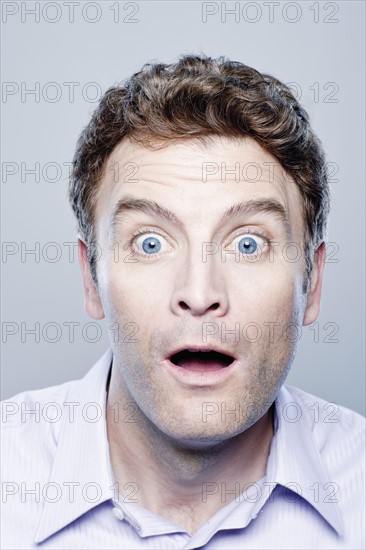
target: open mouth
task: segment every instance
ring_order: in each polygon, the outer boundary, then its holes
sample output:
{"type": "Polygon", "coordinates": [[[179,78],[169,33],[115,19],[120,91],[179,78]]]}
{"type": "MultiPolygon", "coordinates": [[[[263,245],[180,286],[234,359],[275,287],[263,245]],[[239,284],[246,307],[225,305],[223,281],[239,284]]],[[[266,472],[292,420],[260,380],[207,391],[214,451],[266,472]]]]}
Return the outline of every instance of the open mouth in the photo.
{"type": "Polygon", "coordinates": [[[230,365],[234,361],[234,357],[212,350],[199,351],[186,349],[174,354],[169,358],[170,362],[177,366],[191,371],[202,372],[209,372],[222,369],[230,365]]]}

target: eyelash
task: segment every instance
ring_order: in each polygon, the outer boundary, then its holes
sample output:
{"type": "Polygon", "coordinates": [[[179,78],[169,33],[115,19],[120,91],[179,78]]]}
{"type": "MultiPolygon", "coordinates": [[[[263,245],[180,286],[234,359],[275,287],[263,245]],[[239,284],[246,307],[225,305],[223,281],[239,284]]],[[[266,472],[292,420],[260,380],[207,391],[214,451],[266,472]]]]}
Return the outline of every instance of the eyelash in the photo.
{"type": "MultiPolygon", "coordinates": [[[[135,238],[142,234],[149,233],[156,234],[162,237],[164,237],[164,235],[154,229],[144,227],[139,229],[134,233],[133,233],[131,237],[128,241],[127,244],[129,249],[131,248],[134,242],[135,238]]],[[[155,256],[155,257],[160,255],[158,254],[149,256],[149,255],[141,254],[145,257],[150,259],[151,257],[155,256]]]]}
{"type": "MultiPolygon", "coordinates": [[[[248,234],[252,234],[258,236],[266,241],[266,245],[270,245],[272,241],[271,241],[269,236],[267,232],[262,231],[257,228],[249,228],[251,227],[245,229],[245,231],[242,230],[236,234],[233,238],[233,240],[241,235],[248,234]]],[[[136,238],[137,237],[144,234],[156,234],[164,238],[167,238],[163,234],[153,229],[146,227],[138,229],[135,233],[133,233],[131,237],[127,243],[129,249],[131,248],[136,238]]],[[[148,259],[156,257],[161,254],[147,255],[149,254],[140,254],[144,257],[148,258],[148,259]]]]}
{"type": "Polygon", "coordinates": [[[262,231],[257,228],[250,228],[250,227],[243,230],[245,231],[241,230],[233,237],[233,241],[236,237],[238,237],[245,234],[250,234],[261,237],[265,242],[266,240],[266,245],[270,245],[271,241],[269,236],[267,232],[262,231]]]}

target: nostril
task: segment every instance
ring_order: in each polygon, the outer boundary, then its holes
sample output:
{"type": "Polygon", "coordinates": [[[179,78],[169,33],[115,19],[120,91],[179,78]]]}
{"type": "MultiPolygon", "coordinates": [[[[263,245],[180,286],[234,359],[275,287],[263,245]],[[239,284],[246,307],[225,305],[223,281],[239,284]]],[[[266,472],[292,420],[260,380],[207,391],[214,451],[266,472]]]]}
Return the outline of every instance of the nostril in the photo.
{"type": "MultiPolygon", "coordinates": [[[[189,307],[184,301],[180,301],[179,304],[180,307],[185,310],[189,309],[189,307]]],[[[219,303],[216,303],[211,306],[210,307],[211,310],[217,310],[219,307],[219,303]]]]}

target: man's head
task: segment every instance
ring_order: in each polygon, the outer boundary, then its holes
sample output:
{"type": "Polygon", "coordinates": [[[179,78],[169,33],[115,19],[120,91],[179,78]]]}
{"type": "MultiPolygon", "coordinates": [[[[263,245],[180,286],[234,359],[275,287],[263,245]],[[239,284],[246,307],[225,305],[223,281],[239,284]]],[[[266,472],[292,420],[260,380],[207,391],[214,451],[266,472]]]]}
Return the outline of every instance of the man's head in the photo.
{"type": "MultiPolygon", "coordinates": [[[[318,315],[324,259],[323,241],[329,205],[329,197],[324,156],[319,140],[312,134],[307,115],[286,86],[274,79],[240,63],[186,55],[175,65],[146,65],[123,86],[107,91],[92,119],[78,141],[69,195],[79,223],[80,247],[87,311],[94,319],[107,318],[121,391],[126,399],[133,400],[156,428],[174,439],[192,445],[224,440],[248,428],[262,415],[274,399],[291,366],[301,325],[314,322],[318,315]],[[224,378],[187,374],[168,365],[165,359],[178,349],[201,346],[219,349],[237,360],[226,368],[224,378]],[[239,414],[225,416],[208,414],[224,403],[227,408],[239,406],[239,414]]],[[[179,358],[178,365],[186,365],[187,359],[179,358]]]]}
{"type": "Polygon", "coordinates": [[[176,139],[185,140],[198,137],[204,143],[207,137],[215,135],[240,138],[251,137],[293,178],[300,191],[304,228],[303,243],[306,260],[305,289],[310,281],[313,252],[325,236],[327,218],[329,210],[329,190],[327,182],[325,158],[320,141],[311,130],[307,113],[297,101],[288,87],[272,76],[260,72],[239,62],[227,60],[223,57],[215,59],[209,57],[188,55],[175,64],[146,64],[120,87],[112,87],[104,95],[91,120],[80,136],[74,158],[69,193],[71,204],[78,221],[78,230],[88,247],[88,257],[94,282],[97,282],[97,251],[95,231],[95,205],[102,183],[102,176],[107,170],[107,160],[117,144],[126,137],[146,146],[165,145],[176,139]]]}

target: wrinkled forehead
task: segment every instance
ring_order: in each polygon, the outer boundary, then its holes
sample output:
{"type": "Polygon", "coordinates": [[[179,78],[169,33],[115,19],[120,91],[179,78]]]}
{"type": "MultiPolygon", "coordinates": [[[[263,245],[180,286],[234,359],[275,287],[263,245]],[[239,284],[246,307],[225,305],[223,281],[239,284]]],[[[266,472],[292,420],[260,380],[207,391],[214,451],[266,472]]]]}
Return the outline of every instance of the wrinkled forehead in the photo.
{"type": "Polygon", "coordinates": [[[135,195],[141,198],[154,192],[154,197],[161,202],[168,201],[171,209],[173,196],[177,212],[186,204],[191,210],[206,203],[208,208],[219,207],[230,198],[243,200],[253,197],[272,198],[281,202],[297,235],[303,235],[303,219],[300,193],[297,185],[276,159],[251,138],[235,139],[218,136],[215,136],[203,143],[196,139],[178,140],[158,148],[147,148],[128,139],[123,140],[115,149],[107,160],[96,203],[96,220],[110,218],[116,203],[124,195],[135,195]]]}
{"type": "Polygon", "coordinates": [[[224,182],[245,182],[254,183],[260,181],[283,183],[293,181],[276,159],[268,153],[254,140],[250,138],[237,139],[220,136],[207,136],[204,143],[197,139],[177,140],[153,149],[147,148],[128,139],[124,140],[114,149],[107,162],[106,182],[116,182],[117,164],[120,171],[118,180],[123,183],[123,171],[127,172],[134,165],[137,179],[142,179],[158,177],[160,182],[161,176],[174,176],[174,178],[203,183],[219,181],[224,182]]]}

